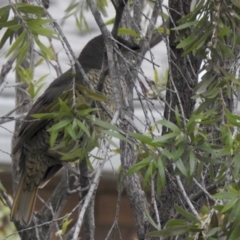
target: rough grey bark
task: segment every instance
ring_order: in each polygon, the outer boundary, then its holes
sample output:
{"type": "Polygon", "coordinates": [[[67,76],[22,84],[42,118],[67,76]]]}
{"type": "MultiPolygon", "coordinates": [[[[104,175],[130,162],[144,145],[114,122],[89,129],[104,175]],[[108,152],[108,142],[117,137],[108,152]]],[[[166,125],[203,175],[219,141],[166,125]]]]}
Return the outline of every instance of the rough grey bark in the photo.
{"type": "MultiPolygon", "coordinates": [[[[176,124],[175,112],[171,110],[177,107],[184,121],[190,117],[194,108],[195,102],[192,98],[194,88],[197,84],[197,75],[202,61],[192,55],[185,57],[182,56],[183,50],[176,48],[177,44],[176,37],[179,32],[171,30],[168,42],[169,66],[169,79],[167,84],[166,97],[166,101],[170,106],[165,105],[164,118],[176,124]]],[[[167,166],[166,177],[166,186],[159,196],[157,197],[159,217],[162,226],[175,215],[174,204],[182,205],[185,201],[185,200],[180,191],[174,175],[174,171],[170,161],[165,165],[167,166]]],[[[177,21],[184,15],[188,14],[190,11],[191,0],[169,0],[170,28],[171,29],[177,26],[177,21]]],[[[152,215],[153,219],[156,219],[155,211],[152,206],[152,215]]],[[[167,128],[163,127],[162,134],[166,134],[168,130],[167,128]]],[[[188,189],[190,193],[194,193],[193,189],[189,185],[188,189]]]]}

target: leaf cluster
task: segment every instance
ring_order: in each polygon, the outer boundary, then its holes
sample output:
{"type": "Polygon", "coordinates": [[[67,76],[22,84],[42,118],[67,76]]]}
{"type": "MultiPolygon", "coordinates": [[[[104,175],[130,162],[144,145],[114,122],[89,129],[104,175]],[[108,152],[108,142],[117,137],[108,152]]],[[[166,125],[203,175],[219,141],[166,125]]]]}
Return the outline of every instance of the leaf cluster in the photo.
{"type": "MultiPolygon", "coordinates": [[[[182,52],[182,56],[192,55],[203,60],[201,72],[202,77],[194,90],[195,94],[193,98],[197,99],[199,103],[189,119],[184,119],[177,107],[175,111],[175,123],[165,120],[160,120],[155,123],[168,129],[167,133],[163,135],[156,135],[154,131],[142,134],[136,133],[129,133],[137,142],[136,152],[139,161],[129,170],[128,174],[137,173],[142,173],[145,186],[149,184],[152,177],[156,179],[157,191],[163,191],[166,181],[166,174],[165,170],[170,163],[174,167],[174,175],[179,176],[187,184],[194,184],[193,180],[207,178],[203,180],[216,186],[222,185],[221,192],[213,196],[214,205],[206,207],[204,214],[199,213],[199,219],[185,207],[175,206],[177,218],[168,221],[163,229],[149,234],[154,237],[163,237],[175,240],[174,236],[184,235],[188,239],[205,239],[214,240],[223,237],[227,239],[239,239],[239,177],[240,171],[239,162],[239,123],[240,117],[232,111],[230,101],[239,88],[239,79],[233,70],[238,60],[239,50],[239,33],[240,6],[238,1],[206,1],[202,0],[197,3],[193,11],[180,19],[177,26],[170,31],[177,31],[177,46],[182,52]]],[[[149,219],[153,226],[158,229],[153,220],[149,219]]]]}
{"type": "Polygon", "coordinates": [[[9,39],[11,46],[6,53],[6,57],[12,56],[13,57],[17,57],[16,68],[20,65],[25,57],[31,46],[33,39],[40,49],[42,54],[46,59],[50,58],[54,58],[52,51],[45,46],[38,37],[43,36],[51,38],[57,38],[55,32],[48,27],[48,24],[54,20],[50,19],[47,19],[44,10],[40,7],[31,5],[29,4],[18,3],[14,4],[8,5],[0,9],[0,19],[1,17],[0,29],[7,28],[0,42],[0,50],[9,39]],[[9,19],[10,11],[14,11],[14,15],[13,19],[9,19]],[[13,38],[16,37],[16,40],[13,38]]]}
{"type": "MultiPolygon", "coordinates": [[[[91,30],[90,28],[87,20],[85,14],[89,9],[87,4],[80,1],[79,1],[73,0],[75,1],[71,1],[70,5],[66,8],[65,13],[64,20],[68,18],[74,16],[76,25],[81,33],[82,32],[85,30],[88,32],[92,31],[91,30]]],[[[107,14],[106,8],[108,5],[108,1],[104,0],[96,0],[97,8],[105,17],[107,14]]]]}

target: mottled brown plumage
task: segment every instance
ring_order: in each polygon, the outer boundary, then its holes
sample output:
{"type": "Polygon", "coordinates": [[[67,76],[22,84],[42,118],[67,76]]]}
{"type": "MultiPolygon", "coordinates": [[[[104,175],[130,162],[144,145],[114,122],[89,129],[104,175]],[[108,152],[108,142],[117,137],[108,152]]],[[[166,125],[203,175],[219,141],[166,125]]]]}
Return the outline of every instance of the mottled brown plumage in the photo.
{"type": "MultiPolygon", "coordinates": [[[[13,150],[13,155],[20,151],[20,157],[19,162],[21,174],[21,178],[16,196],[12,207],[11,218],[14,221],[19,221],[21,225],[26,225],[30,223],[38,188],[39,188],[44,186],[62,167],[59,154],[54,153],[50,150],[49,139],[50,136],[48,130],[55,122],[51,119],[44,119],[46,120],[32,121],[24,121],[21,127],[16,145],[13,150]]],[[[60,98],[67,97],[66,91],[72,88],[72,80],[73,78],[71,69],[52,82],[43,94],[33,105],[25,119],[26,120],[32,120],[31,115],[37,113],[47,113],[50,111],[52,104],[60,98]]],[[[97,85],[102,64],[104,49],[104,44],[102,35],[101,35],[91,40],[83,49],[78,59],[87,75],[95,88],[97,85]]],[[[102,92],[108,99],[108,104],[112,109],[114,106],[114,97],[111,90],[110,80],[107,76],[102,92]]],[[[81,92],[80,85],[86,85],[83,80],[82,74],[78,70],[75,77],[76,83],[76,90],[81,92]]],[[[133,49],[137,49],[137,45],[130,45],[122,39],[118,38],[123,44],[133,49]]]]}

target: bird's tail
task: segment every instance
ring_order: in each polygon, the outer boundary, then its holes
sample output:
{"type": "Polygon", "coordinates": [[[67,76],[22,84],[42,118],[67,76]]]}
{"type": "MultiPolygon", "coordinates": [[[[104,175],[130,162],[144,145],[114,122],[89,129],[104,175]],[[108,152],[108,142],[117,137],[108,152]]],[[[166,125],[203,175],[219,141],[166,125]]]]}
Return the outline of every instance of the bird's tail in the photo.
{"type": "Polygon", "coordinates": [[[19,221],[22,226],[27,225],[30,223],[33,211],[34,206],[35,204],[36,196],[38,188],[37,187],[30,191],[29,190],[25,190],[23,189],[24,183],[24,177],[23,177],[20,182],[17,193],[14,200],[12,207],[11,214],[11,220],[14,221],[19,221]]]}

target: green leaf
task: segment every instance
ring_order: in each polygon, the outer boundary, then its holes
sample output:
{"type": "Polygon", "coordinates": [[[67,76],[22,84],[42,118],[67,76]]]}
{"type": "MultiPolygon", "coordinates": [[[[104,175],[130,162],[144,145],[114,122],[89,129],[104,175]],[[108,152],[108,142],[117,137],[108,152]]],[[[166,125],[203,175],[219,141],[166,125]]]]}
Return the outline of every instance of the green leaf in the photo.
{"type": "Polygon", "coordinates": [[[179,127],[173,123],[164,119],[157,121],[157,124],[159,124],[164,126],[170,129],[174,132],[180,133],[181,131],[179,127]]]}
{"type": "MultiPolygon", "coordinates": [[[[1,8],[0,9],[0,23],[4,23],[7,22],[9,15],[11,7],[12,6],[9,5],[5,6],[1,8]]],[[[1,26],[0,28],[1,30],[1,26]]]]}
{"type": "Polygon", "coordinates": [[[120,129],[116,126],[111,124],[111,123],[104,121],[103,121],[99,119],[95,118],[93,121],[94,124],[103,128],[110,130],[112,130],[120,132],[120,129]]]}
{"type": "Polygon", "coordinates": [[[68,219],[68,217],[70,215],[66,215],[68,216],[64,218],[63,221],[61,229],[62,227],[62,235],[65,235],[69,226],[73,219],[68,219]]]}
{"type": "Polygon", "coordinates": [[[98,108],[89,108],[85,109],[82,109],[77,112],[77,116],[85,116],[89,114],[90,113],[95,112],[93,111],[97,111],[100,109],[98,108]]]}
{"type": "Polygon", "coordinates": [[[175,115],[177,124],[180,129],[181,126],[181,119],[178,107],[176,105],[175,110],[175,115]]]}
{"type": "Polygon", "coordinates": [[[233,170],[233,175],[235,179],[239,178],[240,170],[240,154],[238,151],[233,158],[233,167],[234,165],[233,170]]]}
{"type": "Polygon", "coordinates": [[[67,125],[71,123],[71,120],[70,119],[66,119],[66,120],[61,121],[56,124],[55,123],[52,127],[47,130],[48,131],[50,132],[57,131],[67,126],[67,125]]]}
{"type": "Polygon", "coordinates": [[[231,228],[230,235],[227,239],[230,240],[235,240],[239,239],[239,230],[240,224],[238,223],[232,230],[231,228]]]}
{"type": "Polygon", "coordinates": [[[189,45],[193,43],[194,41],[195,43],[197,39],[195,35],[195,37],[191,35],[192,36],[190,36],[187,38],[186,38],[179,43],[176,47],[176,48],[181,49],[179,48],[184,48],[189,45]]]}
{"type": "Polygon", "coordinates": [[[26,22],[28,26],[33,27],[44,25],[44,24],[48,24],[54,21],[54,19],[47,19],[39,18],[37,19],[26,19],[26,22]]]}
{"type": "Polygon", "coordinates": [[[7,5],[1,8],[0,9],[0,17],[3,16],[5,16],[6,12],[9,12],[11,9],[11,5],[7,5]]]}
{"type": "Polygon", "coordinates": [[[9,29],[7,29],[1,39],[0,44],[0,49],[1,49],[9,38],[10,41],[10,43],[13,38],[15,34],[15,32],[9,29]]]}
{"type": "MultiPolygon", "coordinates": [[[[104,139],[110,143],[110,145],[111,145],[117,149],[118,151],[119,148],[119,146],[114,142],[116,141],[113,141],[110,137],[109,139],[106,135],[104,139]]],[[[115,152],[117,151],[115,150],[114,150],[115,152]]],[[[118,153],[119,153],[120,152],[118,152],[118,153]]]]}
{"type": "Polygon", "coordinates": [[[144,187],[146,187],[151,178],[152,175],[153,177],[154,167],[153,169],[153,164],[151,161],[150,164],[149,164],[147,169],[144,175],[144,184],[143,182],[144,187]]]}
{"type": "Polygon", "coordinates": [[[212,33],[212,29],[209,29],[206,33],[201,36],[199,36],[197,37],[195,42],[193,42],[186,47],[184,52],[183,56],[185,56],[191,52],[195,53],[196,51],[200,49],[201,51],[201,49],[206,43],[206,42],[209,38],[209,37],[212,33]]]}
{"type": "Polygon", "coordinates": [[[20,67],[19,66],[25,58],[30,46],[30,42],[28,42],[20,48],[18,52],[19,53],[16,63],[16,67],[20,67]]]}
{"type": "Polygon", "coordinates": [[[55,131],[51,132],[49,141],[50,147],[53,147],[55,143],[58,136],[58,131],[55,131]]]}
{"type": "Polygon", "coordinates": [[[229,199],[238,198],[239,196],[239,194],[237,193],[226,192],[223,192],[215,194],[212,196],[214,199],[229,199]]]}
{"type": "Polygon", "coordinates": [[[78,148],[72,151],[67,153],[68,154],[62,153],[63,154],[59,153],[62,155],[61,160],[66,161],[73,160],[77,158],[80,158],[81,159],[86,156],[86,153],[84,152],[85,151],[79,148],[78,148]]]}
{"type": "Polygon", "coordinates": [[[173,227],[165,229],[158,231],[151,232],[147,234],[148,236],[153,237],[165,237],[176,236],[188,233],[189,231],[188,227],[186,226],[180,226],[176,227],[173,227]]]}
{"type": "Polygon", "coordinates": [[[240,219],[240,201],[238,198],[237,204],[236,202],[235,206],[232,210],[229,216],[229,217],[228,221],[233,223],[233,226],[239,223],[240,219]]]}
{"type": "Polygon", "coordinates": [[[31,4],[22,3],[19,3],[15,4],[15,5],[19,11],[23,13],[34,14],[42,16],[45,16],[45,13],[43,8],[38,6],[31,5],[31,4]]]}
{"type": "Polygon", "coordinates": [[[202,113],[203,112],[213,103],[215,99],[211,98],[212,99],[207,99],[201,103],[199,107],[195,110],[195,114],[197,115],[202,113]]]}
{"type": "Polygon", "coordinates": [[[182,215],[184,217],[190,220],[196,222],[194,221],[198,221],[196,217],[185,210],[179,206],[178,205],[174,205],[174,207],[178,213],[182,215]]]}
{"type": "Polygon", "coordinates": [[[157,179],[157,187],[158,193],[164,188],[166,183],[165,168],[165,164],[164,164],[162,159],[160,156],[157,161],[157,168],[158,172],[157,179]]]}
{"type": "Polygon", "coordinates": [[[115,22],[115,18],[116,17],[112,18],[105,22],[105,25],[111,25],[115,22]]]}
{"type": "Polygon", "coordinates": [[[141,161],[135,164],[127,171],[126,176],[128,176],[136,172],[138,172],[143,168],[144,168],[149,165],[152,159],[152,157],[148,156],[150,157],[148,157],[141,161]]]}
{"type": "Polygon", "coordinates": [[[221,30],[217,32],[218,37],[223,37],[229,35],[230,31],[231,31],[229,27],[230,26],[224,26],[221,30]]]}
{"type": "Polygon", "coordinates": [[[118,34],[121,35],[126,35],[124,34],[136,37],[140,37],[140,34],[133,30],[128,28],[119,28],[118,30],[118,34]]]}
{"type": "Polygon", "coordinates": [[[154,227],[154,228],[159,229],[159,228],[150,215],[148,211],[148,210],[145,209],[144,212],[144,214],[149,223],[154,227]]]}
{"type": "Polygon", "coordinates": [[[51,49],[46,47],[45,45],[41,43],[41,42],[37,36],[34,36],[34,39],[41,51],[45,59],[55,60],[55,56],[51,49]]]}
{"type": "Polygon", "coordinates": [[[6,57],[10,56],[15,50],[16,53],[16,51],[20,46],[22,43],[23,45],[26,40],[27,34],[24,30],[18,37],[7,52],[6,55],[6,57]]]}
{"type": "Polygon", "coordinates": [[[109,130],[103,130],[102,132],[107,135],[110,136],[111,136],[118,139],[123,141],[128,142],[128,139],[121,134],[120,133],[109,130]]]}
{"type": "Polygon", "coordinates": [[[232,52],[228,46],[226,46],[226,44],[219,40],[218,39],[218,43],[222,51],[222,54],[226,56],[228,56],[233,59],[235,58],[235,56],[233,52],[232,52]]]}
{"type": "Polygon", "coordinates": [[[173,160],[174,162],[178,160],[183,154],[186,150],[187,145],[186,147],[185,143],[182,142],[178,147],[174,153],[173,154],[173,158],[174,156],[173,160]]]}
{"type": "Polygon", "coordinates": [[[188,226],[188,222],[187,222],[183,220],[177,219],[172,219],[167,222],[165,227],[168,228],[173,227],[184,226],[188,226]]]}
{"type": "Polygon", "coordinates": [[[187,177],[187,171],[184,164],[183,163],[181,159],[180,159],[176,161],[175,164],[177,168],[183,175],[187,177]]]}
{"type": "Polygon", "coordinates": [[[169,152],[169,150],[165,148],[164,150],[163,148],[162,154],[168,158],[169,159],[174,159],[174,155],[173,154],[169,152]]]}
{"type": "Polygon", "coordinates": [[[29,83],[29,88],[28,92],[29,92],[31,98],[33,99],[34,97],[34,86],[32,82],[29,83]]]}
{"type": "Polygon", "coordinates": [[[161,26],[159,27],[155,29],[154,28],[154,32],[156,32],[169,35],[170,34],[170,30],[167,28],[161,26]]]}
{"type": "Polygon", "coordinates": [[[196,24],[198,22],[196,21],[189,21],[191,22],[187,22],[181,25],[174,28],[171,29],[173,30],[180,30],[191,27],[192,26],[196,24]]]}
{"type": "Polygon", "coordinates": [[[7,27],[16,26],[14,25],[19,25],[21,28],[21,26],[18,22],[17,18],[13,18],[15,19],[5,22],[0,22],[0,28],[7,27]]]}
{"type": "Polygon", "coordinates": [[[171,132],[173,133],[169,133],[156,138],[156,139],[152,141],[154,143],[159,142],[163,143],[170,139],[175,138],[178,134],[179,133],[171,132]]]}
{"type": "Polygon", "coordinates": [[[17,24],[16,25],[10,26],[7,28],[14,31],[15,33],[17,30],[21,31],[20,28],[21,30],[22,26],[17,24]]]}
{"type": "Polygon", "coordinates": [[[77,8],[77,7],[79,4],[79,2],[75,3],[73,3],[68,6],[65,10],[66,13],[71,11],[76,8],[77,8]]]}
{"type": "Polygon", "coordinates": [[[159,77],[158,71],[155,67],[153,71],[154,75],[154,81],[155,83],[159,83],[160,80],[159,77]]]}
{"type": "Polygon", "coordinates": [[[66,130],[67,132],[71,137],[74,141],[77,141],[77,135],[75,131],[75,129],[74,129],[72,124],[69,124],[66,126],[66,130]]]}
{"type": "Polygon", "coordinates": [[[194,173],[196,168],[197,162],[195,155],[195,154],[191,149],[189,152],[190,169],[189,175],[192,176],[193,176],[194,173]]]}
{"type": "Polygon", "coordinates": [[[76,122],[80,129],[84,131],[87,135],[88,136],[90,137],[90,133],[88,129],[84,123],[78,120],[76,120],[76,122]]]}
{"type": "Polygon", "coordinates": [[[133,137],[137,140],[138,140],[142,143],[148,144],[150,145],[152,141],[152,138],[147,136],[146,135],[132,132],[129,132],[129,135],[133,137]]]}
{"type": "Polygon", "coordinates": [[[239,8],[240,8],[240,2],[237,0],[231,0],[233,4],[239,8]]]}
{"type": "Polygon", "coordinates": [[[79,19],[76,15],[75,20],[75,21],[79,31],[81,32],[82,30],[82,20],[79,20],[79,19]]]}
{"type": "MultiPolygon", "coordinates": [[[[218,227],[216,227],[212,229],[211,228],[207,235],[207,237],[209,237],[213,236],[218,232],[220,228],[218,227]]],[[[209,238],[207,239],[209,240],[209,238]]]]}
{"type": "Polygon", "coordinates": [[[45,27],[43,27],[37,26],[39,27],[33,26],[29,26],[29,30],[35,35],[39,35],[44,36],[51,38],[58,39],[57,35],[55,34],[57,33],[52,30],[45,27]]]}
{"type": "Polygon", "coordinates": [[[231,209],[232,207],[233,209],[233,207],[236,203],[238,200],[238,198],[232,198],[234,199],[230,199],[232,200],[230,201],[225,205],[221,211],[223,213],[224,213],[231,209]]]}
{"type": "Polygon", "coordinates": [[[70,114],[72,112],[67,103],[67,99],[66,101],[64,101],[60,98],[57,100],[59,101],[60,109],[62,112],[66,112],[70,114]]]}
{"type": "Polygon", "coordinates": [[[82,93],[83,93],[88,97],[91,99],[98,101],[106,101],[108,100],[104,95],[93,91],[86,87],[81,85],[80,88],[82,93]]]}
{"type": "Polygon", "coordinates": [[[54,118],[55,114],[56,113],[41,113],[37,114],[32,114],[31,117],[38,119],[50,119],[54,118]]]}

